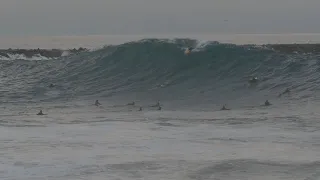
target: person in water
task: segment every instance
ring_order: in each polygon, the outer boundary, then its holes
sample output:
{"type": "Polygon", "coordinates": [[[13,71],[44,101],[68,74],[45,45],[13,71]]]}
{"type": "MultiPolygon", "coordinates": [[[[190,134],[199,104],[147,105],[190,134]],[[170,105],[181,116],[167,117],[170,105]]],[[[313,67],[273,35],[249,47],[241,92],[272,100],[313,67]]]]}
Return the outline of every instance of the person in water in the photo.
{"type": "Polygon", "coordinates": [[[227,108],[226,108],[224,104],[222,108],[220,109],[222,110],[231,110],[227,108]]]}
{"type": "Polygon", "coordinates": [[[36,114],[39,115],[46,115],[44,114],[43,113],[41,109],[39,113],[36,114]]]}
{"type": "Polygon", "coordinates": [[[283,92],[279,94],[279,98],[280,97],[285,94],[287,94],[291,92],[289,88],[285,88],[287,89],[283,92]]]}
{"type": "Polygon", "coordinates": [[[273,105],[267,100],[266,100],[264,105],[267,106],[273,105]]]}
{"type": "Polygon", "coordinates": [[[49,85],[50,89],[51,88],[55,86],[52,84],[49,85]]]}
{"type": "Polygon", "coordinates": [[[188,47],[185,51],[185,54],[190,54],[193,49],[192,47],[188,47]]]}
{"type": "Polygon", "coordinates": [[[98,100],[96,100],[94,105],[97,106],[101,105],[98,100]]]}
{"type": "Polygon", "coordinates": [[[133,105],[131,106],[135,105],[135,103],[133,100],[133,102],[126,104],[129,105],[133,105]]]}
{"type": "Polygon", "coordinates": [[[140,107],[138,111],[142,111],[142,107],[140,107]]]}
{"type": "Polygon", "coordinates": [[[159,105],[158,110],[161,110],[163,108],[160,106],[159,105]]]}

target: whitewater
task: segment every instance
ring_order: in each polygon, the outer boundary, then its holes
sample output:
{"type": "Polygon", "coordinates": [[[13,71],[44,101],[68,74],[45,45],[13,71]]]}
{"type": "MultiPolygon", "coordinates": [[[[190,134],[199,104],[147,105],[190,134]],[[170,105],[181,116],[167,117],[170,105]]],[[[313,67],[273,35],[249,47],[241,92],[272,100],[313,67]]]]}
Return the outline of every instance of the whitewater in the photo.
{"type": "Polygon", "coordinates": [[[221,180],[237,179],[274,180],[287,179],[320,180],[320,131],[319,112],[320,54],[316,52],[279,51],[269,46],[227,44],[214,41],[199,41],[191,39],[144,39],[115,45],[110,45],[88,51],[62,56],[58,58],[50,58],[39,55],[30,58],[20,55],[12,55],[0,58],[0,143],[0,178],[6,180],[77,180],[81,179],[102,180],[130,180],[143,179],[166,180],[206,180],[210,179],[221,180]],[[253,85],[247,82],[252,77],[259,77],[259,82],[253,85]],[[185,55],[184,50],[189,47],[194,47],[192,53],[185,55]],[[225,103],[231,111],[219,111],[225,103]],[[290,88],[291,93],[279,96],[286,88],[290,88]],[[162,110],[152,107],[159,100],[162,110]],[[271,102],[271,106],[262,106],[267,99],[271,102]],[[37,116],[38,110],[42,110],[47,115],[37,116]],[[98,107],[93,105],[97,99],[102,105],[98,107]],[[134,106],[126,105],[132,101],[136,102],[134,106]]]}

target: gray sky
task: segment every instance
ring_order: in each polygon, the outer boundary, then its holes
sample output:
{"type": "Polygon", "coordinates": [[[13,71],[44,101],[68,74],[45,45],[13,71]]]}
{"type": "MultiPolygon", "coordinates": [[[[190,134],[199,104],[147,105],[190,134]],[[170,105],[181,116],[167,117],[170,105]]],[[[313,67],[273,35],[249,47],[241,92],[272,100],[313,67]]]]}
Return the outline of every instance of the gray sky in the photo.
{"type": "Polygon", "coordinates": [[[109,35],[116,34],[152,34],[205,33],[219,33],[223,32],[234,33],[320,33],[320,0],[0,0],[0,36],[19,35],[72,35],[105,34],[109,35]]]}

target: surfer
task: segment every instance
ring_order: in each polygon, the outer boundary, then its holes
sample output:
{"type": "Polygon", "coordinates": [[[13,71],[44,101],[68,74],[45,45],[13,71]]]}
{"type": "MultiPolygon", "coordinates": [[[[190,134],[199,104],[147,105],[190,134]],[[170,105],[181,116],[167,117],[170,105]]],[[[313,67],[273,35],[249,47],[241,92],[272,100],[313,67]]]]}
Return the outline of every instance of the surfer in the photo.
{"type": "Polygon", "coordinates": [[[131,105],[131,106],[135,105],[135,104],[134,100],[133,102],[127,104],[127,105],[131,105]]]}
{"type": "Polygon", "coordinates": [[[222,110],[231,110],[227,108],[226,108],[224,104],[222,108],[220,109],[222,110]]]}
{"type": "Polygon", "coordinates": [[[185,53],[186,55],[192,53],[190,52],[194,49],[192,47],[188,47],[185,51],[185,53]]]}
{"type": "Polygon", "coordinates": [[[279,94],[279,98],[280,97],[285,94],[287,94],[291,92],[289,88],[285,88],[287,89],[283,92],[279,94]]]}
{"type": "Polygon", "coordinates": [[[138,111],[142,111],[142,107],[140,107],[138,111]]]}
{"type": "Polygon", "coordinates": [[[36,114],[39,115],[46,115],[44,114],[43,113],[41,109],[39,113],[36,114]]]}
{"type": "Polygon", "coordinates": [[[265,106],[269,106],[272,105],[267,99],[264,104],[265,106]]]}
{"type": "Polygon", "coordinates": [[[101,105],[98,100],[96,100],[94,105],[97,106],[101,105]]]}
{"type": "Polygon", "coordinates": [[[163,108],[160,106],[159,105],[158,110],[161,110],[163,108]]]}

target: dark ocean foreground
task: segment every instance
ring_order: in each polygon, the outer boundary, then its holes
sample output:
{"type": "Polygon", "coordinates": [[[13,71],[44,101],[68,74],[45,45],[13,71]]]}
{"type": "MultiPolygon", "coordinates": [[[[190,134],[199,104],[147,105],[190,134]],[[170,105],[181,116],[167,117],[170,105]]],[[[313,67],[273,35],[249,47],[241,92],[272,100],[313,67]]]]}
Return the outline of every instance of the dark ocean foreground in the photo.
{"type": "Polygon", "coordinates": [[[54,57],[27,55],[11,55],[6,57],[0,54],[0,99],[1,104],[0,125],[0,178],[5,180],[76,179],[109,180],[153,179],[157,180],[174,179],[188,179],[201,180],[214,179],[267,180],[287,179],[320,180],[320,157],[319,88],[320,66],[319,45],[267,45],[263,46],[223,44],[216,42],[199,43],[195,40],[183,39],[169,40],[147,39],[115,46],[107,46],[101,49],[54,57]],[[219,111],[224,103],[231,111],[219,111]],[[152,107],[158,100],[163,110],[152,107]],[[195,48],[187,56],[184,52],[189,47],[195,48]],[[42,116],[35,115],[41,108],[46,115],[42,116]],[[290,88],[290,93],[279,96],[286,88],[290,88]],[[257,77],[258,81],[254,83],[247,82],[253,77],[257,77]],[[267,99],[271,102],[272,106],[262,106],[267,99]],[[102,105],[97,107],[92,104],[98,99],[102,105]],[[125,105],[135,100],[135,106],[125,105]],[[140,106],[144,109],[138,112],[140,106]]]}

